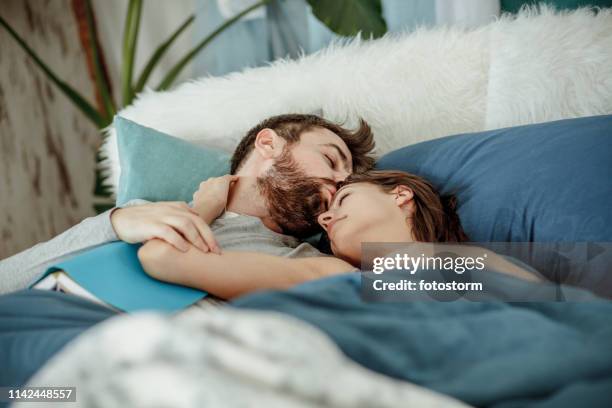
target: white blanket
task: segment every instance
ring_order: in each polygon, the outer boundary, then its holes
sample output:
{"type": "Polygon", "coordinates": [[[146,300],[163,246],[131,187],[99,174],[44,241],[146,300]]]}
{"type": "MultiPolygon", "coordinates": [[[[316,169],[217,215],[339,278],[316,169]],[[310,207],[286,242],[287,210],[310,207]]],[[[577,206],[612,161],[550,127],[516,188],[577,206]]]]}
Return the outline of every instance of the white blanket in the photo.
{"type": "Polygon", "coordinates": [[[346,358],[322,332],[295,318],[277,313],[212,308],[205,313],[198,311],[173,317],[150,313],[118,316],[107,321],[82,335],[51,359],[30,381],[29,386],[76,386],[77,403],[65,402],[66,407],[252,407],[375,407],[388,408],[400,406],[437,407],[467,407],[463,403],[415,385],[389,378],[366,369],[346,358]]]}

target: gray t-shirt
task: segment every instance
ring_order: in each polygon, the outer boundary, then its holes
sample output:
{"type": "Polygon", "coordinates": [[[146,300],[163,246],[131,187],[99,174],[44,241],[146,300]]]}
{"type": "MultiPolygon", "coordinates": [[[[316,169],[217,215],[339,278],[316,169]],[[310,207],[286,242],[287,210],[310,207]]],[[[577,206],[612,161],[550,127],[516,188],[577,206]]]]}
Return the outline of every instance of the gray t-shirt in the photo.
{"type": "MultiPolygon", "coordinates": [[[[110,219],[112,209],[93,217],[88,218],[59,235],[46,242],[40,243],[22,252],[0,261],[0,294],[7,293],[26,288],[38,280],[49,267],[89,249],[102,244],[118,240],[110,219]]],[[[259,218],[245,215],[233,214],[226,214],[211,224],[212,229],[219,244],[223,250],[235,250],[261,252],[279,256],[293,257],[323,256],[320,252],[309,244],[300,242],[296,238],[276,233],[265,227],[259,218]]],[[[148,203],[144,200],[132,200],[123,207],[148,203]]]]}
{"type": "Polygon", "coordinates": [[[294,237],[289,236],[277,233],[266,227],[259,218],[251,216],[232,213],[226,213],[214,221],[210,226],[222,250],[261,252],[274,255],[292,258],[308,257],[313,256],[325,256],[311,245],[307,243],[303,243],[294,237]]]}

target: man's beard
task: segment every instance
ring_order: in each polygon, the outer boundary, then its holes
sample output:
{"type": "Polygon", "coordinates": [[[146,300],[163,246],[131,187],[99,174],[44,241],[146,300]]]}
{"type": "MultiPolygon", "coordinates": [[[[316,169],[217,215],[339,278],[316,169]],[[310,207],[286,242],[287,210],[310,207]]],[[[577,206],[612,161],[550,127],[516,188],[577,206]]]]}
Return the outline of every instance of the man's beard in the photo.
{"type": "Polygon", "coordinates": [[[321,178],[309,177],[301,170],[291,155],[289,148],[285,148],[282,154],[272,166],[265,176],[257,178],[257,185],[266,202],[270,216],[281,228],[285,234],[300,237],[306,237],[321,231],[317,221],[317,216],[326,210],[320,191],[325,183],[333,183],[333,181],[321,178]]]}

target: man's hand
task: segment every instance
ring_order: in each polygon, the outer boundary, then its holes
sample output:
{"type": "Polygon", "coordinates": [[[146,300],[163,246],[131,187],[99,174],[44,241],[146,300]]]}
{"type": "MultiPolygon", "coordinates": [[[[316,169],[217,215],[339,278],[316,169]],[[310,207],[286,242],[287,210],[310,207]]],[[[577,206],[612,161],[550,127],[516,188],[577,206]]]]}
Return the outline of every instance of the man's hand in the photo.
{"type": "Polygon", "coordinates": [[[238,176],[234,175],[226,175],[219,177],[212,177],[201,183],[198,190],[193,195],[193,208],[206,222],[211,223],[223,213],[226,207],[230,189],[233,183],[238,180],[238,176]]]}
{"type": "Polygon", "coordinates": [[[119,239],[129,243],[138,243],[157,238],[167,242],[182,252],[187,252],[192,244],[204,252],[222,253],[211,229],[197,213],[184,202],[158,202],[116,209],[111,216],[111,223],[119,239]]]}

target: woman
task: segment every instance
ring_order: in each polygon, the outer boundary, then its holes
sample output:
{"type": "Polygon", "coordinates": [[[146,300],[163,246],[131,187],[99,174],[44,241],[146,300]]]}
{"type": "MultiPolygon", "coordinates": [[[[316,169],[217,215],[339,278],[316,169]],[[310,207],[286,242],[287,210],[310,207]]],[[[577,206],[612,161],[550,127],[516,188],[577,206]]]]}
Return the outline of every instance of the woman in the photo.
{"type": "MultiPolygon", "coordinates": [[[[181,253],[170,245],[158,240],[150,240],[139,251],[139,258],[148,275],[160,280],[201,289],[219,297],[228,299],[258,290],[269,289],[284,289],[306,281],[349,271],[360,267],[362,258],[361,244],[365,242],[387,242],[460,243],[468,240],[455,211],[455,197],[442,198],[431,184],[421,177],[398,171],[372,171],[364,174],[354,174],[348,177],[337,191],[327,210],[317,218],[329,238],[332,253],[337,257],[285,258],[258,253],[224,251],[222,254],[204,253],[196,249],[181,253]]],[[[230,184],[234,180],[227,177],[218,179],[207,189],[200,190],[207,208],[225,208],[230,184]]],[[[534,279],[532,274],[498,256],[488,258],[488,265],[508,273],[528,279],[534,279]]]]}
{"type": "Polygon", "coordinates": [[[319,216],[318,221],[327,234],[333,254],[355,266],[359,266],[362,258],[361,249],[362,242],[463,242],[468,241],[456,212],[456,200],[454,196],[441,197],[429,182],[420,177],[400,171],[372,171],[367,173],[350,175],[339,187],[328,210],[319,216]]]}

